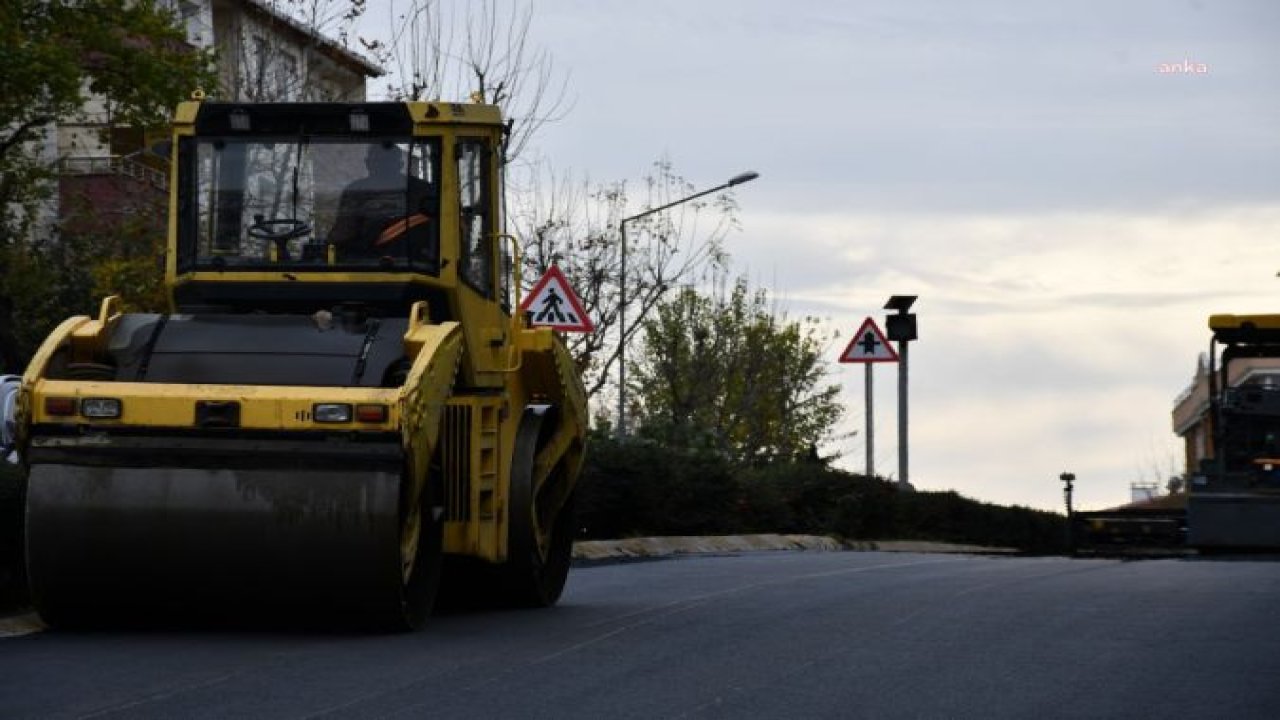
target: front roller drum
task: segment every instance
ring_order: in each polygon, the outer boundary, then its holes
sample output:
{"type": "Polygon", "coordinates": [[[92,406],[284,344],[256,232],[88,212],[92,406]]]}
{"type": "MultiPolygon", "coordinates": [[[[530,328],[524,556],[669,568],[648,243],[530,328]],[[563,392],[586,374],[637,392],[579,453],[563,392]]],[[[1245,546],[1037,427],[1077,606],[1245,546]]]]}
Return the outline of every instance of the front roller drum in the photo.
{"type": "Polygon", "coordinates": [[[556,604],[562,594],[571,564],[575,509],[575,497],[564,458],[542,478],[536,471],[536,458],[547,434],[556,430],[550,406],[531,406],[526,411],[517,432],[511,475],[511,512],[509,542],[509,560],[502,570],[505,594],[514,605],[526,607],[548,607],[556,604]]]}
{"type": "Polygon", "coordinates": [[[574,498],[569,458],[561,458],[550,471],[538,472],[537,459],[547,437],[557,429],[551,406],[530,406],[523,414],[516,435],[510,473],[508,557],[503,564],[489,564],[467,557],[449,556],[442,587],[444,607],[454,610],[500,607],[541,608],[556,605],[563,591],[571,565],[574,527],[574,498]]]}
{"type": "Polygon", "coordinates": [[[27,559],[33,605],[50,625],[130,619],[251,621],[259,615],[278,614],[309,622],[317,616],[374,621],[383,626],[414,627],[428,615],[439,570],[439,529],[429,508],[406,508],[400,473],[388,471],[241,469],[232,470],[177,467],[114,467],[38,464],[31,467],[27,500],[27,559]]]}

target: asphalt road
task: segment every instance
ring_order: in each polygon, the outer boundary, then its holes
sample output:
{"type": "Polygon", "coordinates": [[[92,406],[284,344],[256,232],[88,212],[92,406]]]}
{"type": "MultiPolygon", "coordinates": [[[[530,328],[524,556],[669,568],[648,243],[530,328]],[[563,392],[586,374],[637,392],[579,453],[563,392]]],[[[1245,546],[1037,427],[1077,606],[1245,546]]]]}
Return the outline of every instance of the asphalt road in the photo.
{"type": "Polygon", "coordinates": [[[836,552],[828,553],[767,553],[576,568],[561,606],[546,611],[482,612],[438,617],[427,631],[410,635],[186,631],[43,633],[0,639],[0,717],[7,718],[899,718],[1274,718],[1280,715],[1280,563],[1262,560],[1099,560],[836,552]]]}

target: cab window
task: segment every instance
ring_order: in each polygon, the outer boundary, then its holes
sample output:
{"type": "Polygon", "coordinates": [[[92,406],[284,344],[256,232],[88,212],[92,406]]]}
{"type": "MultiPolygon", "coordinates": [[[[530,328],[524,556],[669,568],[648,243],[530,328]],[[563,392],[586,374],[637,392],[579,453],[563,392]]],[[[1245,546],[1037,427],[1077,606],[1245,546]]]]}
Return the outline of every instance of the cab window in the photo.
{"type": "Polygon", "coordinates": [[[459,197],[460,261],[459,274],[463,281],[486,297],[493,297],[493,267],[494,257],[491,226],[492,222],[489,189],[490,176],[487,147],[482,139],[465,139],[457,144],[456,154],[460,193],[459,197]]]}

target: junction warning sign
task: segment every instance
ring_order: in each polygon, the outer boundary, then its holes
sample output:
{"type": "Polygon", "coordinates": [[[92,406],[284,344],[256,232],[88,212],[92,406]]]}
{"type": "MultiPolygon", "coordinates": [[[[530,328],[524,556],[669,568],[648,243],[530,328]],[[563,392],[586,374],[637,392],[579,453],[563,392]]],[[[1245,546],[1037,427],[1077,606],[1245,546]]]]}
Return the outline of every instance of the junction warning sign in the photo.
{"type": "Polygon", "coordinates": [[[883,333],[871,317],[867,317],[840,357],[839,362],[850,363],[897,362],[899,357],[883,333]]]}
{"type": "Polygon", "coordinates": [[[558,266],[552,265],[521,303],[520,311],[529,316],[531,325],[548,327],[565,332],[594,332],[594,325],[583,309],[581,302],[558,266]]]}

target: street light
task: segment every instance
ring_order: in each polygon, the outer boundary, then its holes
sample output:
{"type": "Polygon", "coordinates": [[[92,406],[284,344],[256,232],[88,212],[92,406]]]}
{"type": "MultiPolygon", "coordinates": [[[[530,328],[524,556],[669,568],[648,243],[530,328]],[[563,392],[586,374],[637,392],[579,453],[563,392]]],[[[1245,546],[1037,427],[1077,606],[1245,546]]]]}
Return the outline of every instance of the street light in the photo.
{"type": "Polygon", "coordinates": [[[751,181],[759,177],[758,172],[748,171],[734,176],[724,183],[658,207],[649,209],[632,216],[623,218],[620,222],[621,249],[618,322],[619,326],[619,358],[618,381],[619,385],[618,402],[618,420],[617,437],[622,438],[625,434],[625,407],[626,399],[625,366],[626,331],[625,316],[626,312],[627,246],[626,225],[631,222],[713,193],[751,181]]]}

